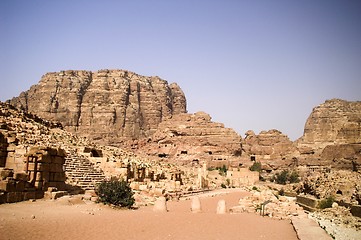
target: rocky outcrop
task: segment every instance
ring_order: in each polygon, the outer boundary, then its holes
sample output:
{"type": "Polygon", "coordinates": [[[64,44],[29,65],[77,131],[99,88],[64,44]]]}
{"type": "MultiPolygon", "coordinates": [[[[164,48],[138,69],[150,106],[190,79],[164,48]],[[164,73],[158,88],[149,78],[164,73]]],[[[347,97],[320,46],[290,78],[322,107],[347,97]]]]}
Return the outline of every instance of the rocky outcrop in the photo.
{"type": "Polygon", "coordinates": [[[64,71],[45,74],[37,85],[32,86],[28,91],[21,93],[19,97],[11,99],[10,103],[16,107],[38,115],[42,118],[60,122],[65,129],[80,136],[87,137],[97,142],[116,145],[126,140],[150,136],[156,129],[159,123],[175,114],[186,112],[186,100],[184,94],[178,85],[174,83],[169,85],[166,81],[156,77],[147,77],[123,70],[101,70],[96,72],[84,71],[64,71]]]}
{"type": "Polygon", "coordinates": [[[257,135],[251,130],[246,132],[246,136],[243,142],[243,148],[245,152],[249,155],[255,155],[264,156],[271,159],[281,158],[290,153],[294,151],[293,142],[289,139],[287,135],[282,134],[279,130],[273,129],[268,131],[262,131],[257,135]]]}
{"type": "Polygon", "coordinates": [[[299,153],[298,160],[301,165],[309,165],[330,166],[333,168],[353,170],[359,168],[360,162],[359,152],[361,141],[361,101],[353,102],[337,99],[332,99],[314,108],[306,122],[303,136],[295,142],[299,153]]]}
{"type": "Polygon", "coordinates": [[[328,100],[324,103],[314,108],[306,122],[303,136],[298,142],[298,147],[301,153],[321,153],[324,148],[328,145],[339,144],[354,144],[361,143],[361,101],[353,102],[337,99],[331,99],[333,100],[328,100]]]}
{"type": "Polygon", "coordinates": [[[148,156],[157,158],[159,160],[175,162],[182,164],[197,163],[195,164],[207,163],[208,166],[221,166],[226,165],[239,164],[242,150],[241,145],[241,136],[236,133],[233,129],[225,128],[223,124],[212,122],[210,116],[203,112],[198,112],[194,114],[181,114],[175,115],[171,118],[166,120],[159,124],[158,130],[149,138],[147,142],[138,142],[136,146],[132,146],[139,151],[147,154],[148,156]]]}
{"type": "Polygon", "coordinates": [[[248,158],[253,161],[261,162],[263,170],[274,170],[280,168],[284,168],[288,167],[293,164],[292,155],[296,149],[292,141],[288,137],[278,130],[273,129],[268,131],[262,131],[257,135],[251,130],[247,131],[245,135],[246,135],[242,145],[243,150],[248,158]]]}

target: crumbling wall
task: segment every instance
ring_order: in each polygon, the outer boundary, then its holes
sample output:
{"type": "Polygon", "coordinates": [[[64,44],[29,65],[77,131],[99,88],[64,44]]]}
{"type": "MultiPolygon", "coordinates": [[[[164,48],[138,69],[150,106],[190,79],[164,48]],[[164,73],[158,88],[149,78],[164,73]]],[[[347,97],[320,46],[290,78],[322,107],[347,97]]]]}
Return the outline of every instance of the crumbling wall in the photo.
{"type": "Polygon", "coordinates": [[[18,158],[15,151],[10,154],[12,159],[7,158],[5,166],[0,168],[0,203],[10,203],[22,201],[30,199],[36,199],[44,197],[44,191],[47,191],[49,187],[54,187],[58,190],[64,190],[66,177],[63,168],[65,161],[65,151],[61,149],[57,149],[42,147],[32,147],[28,153],[18,158]],[[17,169],[8,168],[13,166],[17,169]]]}

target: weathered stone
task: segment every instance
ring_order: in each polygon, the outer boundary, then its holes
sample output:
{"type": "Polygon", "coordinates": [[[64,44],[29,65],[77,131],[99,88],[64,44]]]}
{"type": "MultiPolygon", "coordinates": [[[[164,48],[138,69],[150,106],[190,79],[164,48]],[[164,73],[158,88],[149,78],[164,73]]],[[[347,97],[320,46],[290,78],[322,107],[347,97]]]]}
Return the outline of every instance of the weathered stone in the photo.
{"type": "Polygon", "coordinates": [[[210,116],[203,112],[198,112],[194,114],[181,114],[175,115],[168,119],[166,119],[160,123],[156,132],[145,142],[139,141],[134,147],[140,154],[144,153],[158,160],[162,160],[175,161],[182,164],[200,164],[207,163],[207,166],[220,166],[233,164],[238,166],[242,150],[241,145],[241,136],[232,129],[225,128],[223,124],[212,122],[210,116]]]}
{"type": "Polygon", "coordinates": [[[217,204],[216,214],[217,213],[218,214],[225,214],[227,211],[226,204],[225,200],[219,200],[217,204]]]}
{"type": "Polygon", "coordinates": [[[15,106],[49,120],[61,122],[66,129],[80,136],[84,136],[104,144],[118,144],[125,140],[150,136],[154,132],[161,121],[175,114],[186,112],[186,102],[184,94],[177,84],[168,85],[167,81],[163,80],[158,77],[144,77],[129,71],[121,70],[101,70],[97,72],[83,71],[65,71],[58,73],[48,73],[43,76],[39,83],[9,102],[15,106]]]}
{"type": "Polygon", "coordinates": [[[192,197],[191,204],[191,212],[196,213],[198,213],[202,211],[201,202],[199,197],[195,196],[196,197],[192,197]]]}
{"type": "MultiPolygon", "coordinates": [[[[331,163],[332,159],[324,159],[320,162],[319,160],[322,153],[327,146],[332,145],[339,145],[344,146],[350,144],[352,145],[361,143],[361,101],[351,102],[338,99],[332,99],[314,108],[306,122],[303,136],[298,140],[296,141],[297,147],[301,154],[301,164],[305,164],[322,165],[331,163]]],[[[324,154],[329,154],[325,152],[324,154]]]]}
{"type": "Polygon", "coordinates": [[[169,211],[167,209],[167,205],[166,198],[164,197],[159,197],[156,201],[153,208],[153,211],[158,212],[165,212],[169,211]]]}

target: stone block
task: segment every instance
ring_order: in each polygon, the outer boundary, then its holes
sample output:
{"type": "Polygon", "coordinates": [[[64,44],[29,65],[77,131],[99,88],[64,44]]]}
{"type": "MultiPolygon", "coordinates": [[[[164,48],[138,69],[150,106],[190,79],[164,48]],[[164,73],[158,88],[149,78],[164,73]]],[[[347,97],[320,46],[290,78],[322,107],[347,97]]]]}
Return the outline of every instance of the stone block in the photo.
{"type": "Polygon", "coordinates": [[[38,181],[42,181],[43,180],[43,176],[42,172],[38,172],[37,171],[35,180],[38,181]]]}
{"type": "Polygon", "coordinates": [[[0,190],[7,192],[15,192],[16,190],[16,184],[14,180],[3,180],[5,181],[0,181],[0,190]]]}
{"type": "Polygon", "coordinates": [[[36,191],[35,193],[35,197],[36,199],[40,199],[44,197],[44,192],[42,191],[36,191]]]}
{"type": "Polygon", "coordinates": [[[54,177],[54,181],[59,182],[64,182],[66,180],[66,176],[64,172],[58,172],[60,173],[55,173],[54,177]]]}
{"type": "Polygon", "coordinates": [[[0,204],[6,203],[7,197],[7,193],[4,192],[0,192],[0,204]]]}
{"type": "Polygon", "coordinates": [[[25,189],[25,181],[17,181],[16,184],[16,192],[23,192],[25,189]]]}
{"type": "Polygon", "coordinates": [[[63,165],[65,162],[65,158],[64,157],[56,156],[54,157],[52,162],[54,163],[63,165]]]}
{"type": "Polygon", "coordinates": [[[31,199],[36,199],[36,192],[34,191],[30,191],[32,192],[23,192],[23,200],[25,201],[31,199]]]}
{"type": "Polygon", "coordinates": [[[216,213],[219,214],[225,214],[227,211],[226,207],[226,203],[225,200],[219,200],[217,204],[217,206],[216,213]]]}
{"type": "Polygon", "coordinates": [[[161,197],[157,199],[154,205],[153,210],[153,211],[158,212],[166,212],[168,211],[167,208],[166,198],[165,197],[161,197]]]}
{"type": "Polygon", "coordinates": [[[7,195],[7,203],[13,203],[23,201],[23,196],[22,192],[8,192],[7,195]]]}
{"type": "Polygon", "coordinates": [[[16,174],[15,172],[14,178],[15,180],[22,181],[28,181],[29,179],[29,178],[28,174],[27,174],[23,172],[17,172],[16,174]]]}
{"type": "Polygon", "coordinates": [[[191,211],[194,213],[198,213],[202,211],[201,204],[199,197],[196,196],[192,198],[191,203],[191,211]]]}
{"type": "Polygon", "coordinates": [[[49,170],[51,172],[63,172],[63,165],[61,164],[51,164],[49,170]]]}
{"type": "Polygon", "coordinates": [[[0,171],[0,180],[4,180],[9,177],[13,177],[14,172],[13,171],[12,169],[4,168],[3,167],[0,171]]]}
{"type": "Polygon", "coordinates": [[[66,151],[64,149],[60,149],[59,147],[57,154],[57,156],[62,157],[64,158],[66,155],[66,151]]]}

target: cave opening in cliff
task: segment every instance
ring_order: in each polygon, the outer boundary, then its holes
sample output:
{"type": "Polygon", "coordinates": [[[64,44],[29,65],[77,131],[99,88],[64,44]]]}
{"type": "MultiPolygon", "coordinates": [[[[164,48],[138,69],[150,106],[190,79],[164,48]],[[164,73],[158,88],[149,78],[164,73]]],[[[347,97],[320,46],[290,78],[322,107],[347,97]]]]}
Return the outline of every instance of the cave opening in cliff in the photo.
{"type": "Polygon", "coordinates": [[[184,150],[183,151],[182,149],[181,154],[188,154],[188,152],[184,150]]]}
{"type": "Polygon", "coordinates": [[[250,160],[252,161],[256,161],[256,156],[250,156],[250,160]]]}
{"type": "Polygon", "coordinates": [[[158,153],[158,157],[162,158],[166,158],[168,155],[164,153],[160,153],[159,155],[158,153]]]}
{"type": "Polygon", "coordinates": [[[92,157],[102,157],[103,155],[101,150],[97,150],[93,149],[91,151],[92,157]]]}

